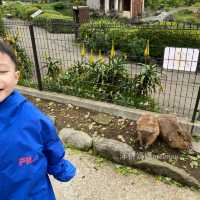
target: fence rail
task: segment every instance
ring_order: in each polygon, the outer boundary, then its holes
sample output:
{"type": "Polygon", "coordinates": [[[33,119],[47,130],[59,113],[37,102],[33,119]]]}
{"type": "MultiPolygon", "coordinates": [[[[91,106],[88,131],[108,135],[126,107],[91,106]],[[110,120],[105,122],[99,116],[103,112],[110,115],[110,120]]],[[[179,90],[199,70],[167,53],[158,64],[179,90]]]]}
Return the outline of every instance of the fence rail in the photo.
{"type": "MultiPolygon", "coordinates": [[[[49,86],[45,79],[48,73],[48,67],[58,65],[63,70],[69,70],[75,63],[83,61],[83,57],[81,57],[83,43],[87,50],[84,60],[88,60],[90,56],[90,49],[93,49],[95,59],[98,59],[98,50],[101,49],[105,60],[109,60],[109,55],[113,40],[116,41],[115,47],[117,56],[126,54],[128,58],[127,63],[124,67],[132,78],[141,72],[141,65],[138,63],[145,62],[143,55],[144,45],[144,39],[134,40],[131,35],[133,31],[140,30],[146,31],[149,33],[156,30],[161,33],[164,30],[168,30],[169,34],[175,30],[179,32],[179,34],[185,34],[185,39],[192,37],[196,42],[189,40],[190,44],[184,45],[187,44],[179,40],[178,36],[175,40],[169,42],[170,47],[194,48],[199,50],[200,38],[200,26],[184,25],[170,25],[169,23],[162,26],[145,26],[140,25],[126,26],[132,30],[125,29],[124,26],[120,27],[104,27],[94,27],[94,31],[88,32],[92,35],[84,35],[84,32],[76,32],[79,30],[77,24],[60,24],[56,27],[64,26],[67,27],[67,33],[55,33],[58,31],[49,32],[40,24],[33,24],[16,20],[5,19],[4,24],[6,28],[6,34],[12,37],[18,37],[17,42],[31,60],[34,65],[32,78],[21,83],[24,84],[28,84],[33,86],[37,86],[40,90],[45,89],[52,89],[66,92],[67,88],[71,88],[66,85],[62,87],[58,84],[49,86]],[[124,38],[119,38],[120,34],[124,36],[124,38]],[[118,43],[117,44],[117,39],[122,41],[118,43]],[[50,58],[49,63],[47,60],[48,56],[50,58]]],[[[163,92],[156,90],[151,96],[159,107],[161,113],[175,113],[180,116],[182,116],[194,121],[197,117],[200,92],[199,93],[200,83],[200,74],[198,70],[200,66],[199,57],[197,61],[197,71],[174,70],[170,68],[163,69],[164,55],[163,51],[165,44],[159,44],[159,38],[155,38],[151,37],[149,41],[153,41],[157,40],[157,43],[150,43],[151,48],[150,52],[154,53],[151,59],[151,62],[157,64],[157,71],[160,75],[163,88],[163,92]],[[162,52],[157,52],[161,47],[163,46],[162,52]]],[[[176,60],[176,56],[174,54],[174,59],[166,58],[167,62],[173,62],[172,66],[176,62],[187,62],[187,60],[176,60]]],[[[55,30],[54,23],[50,26],[55,30]]],[[[80,95],[75,92],[69,94],[80,95]]],[[[116,82],[113,82],[113,86],[116,86],[116,82]]],[[[145,34],[140,31],[140,34],[145,34]]],[[[87,84],[94,84],[92,82],[87,84]]]]}

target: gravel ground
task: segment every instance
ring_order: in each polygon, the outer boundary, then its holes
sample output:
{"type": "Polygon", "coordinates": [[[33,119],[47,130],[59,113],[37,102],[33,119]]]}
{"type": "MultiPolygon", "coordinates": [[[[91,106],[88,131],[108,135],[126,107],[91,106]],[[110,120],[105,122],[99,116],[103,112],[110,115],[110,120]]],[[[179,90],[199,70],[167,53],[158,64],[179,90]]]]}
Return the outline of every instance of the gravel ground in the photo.
{"type": "Polygon", "coordinates": [[[57,200],[124,200],[132,200],[134,199],[141,200],[200,200],[200,193],[196,191],[193,191],[188,188],[180,188],[174,185],[168,185],[164,183],[159,181],[154,177],[143,172],[138,175],[134,174],[130,174],[127,176],[122,175],[115,170],[115,164],[108,161],[102,163],[98,158],[87,153],[81,152],[74,150],[68,149],[66,157],[76,165],[77,169],[77,176],[71,181],[67,183],[63,183],[59,182],[52,178],[51,178],[54,189],[56,194],[57,200]]]}

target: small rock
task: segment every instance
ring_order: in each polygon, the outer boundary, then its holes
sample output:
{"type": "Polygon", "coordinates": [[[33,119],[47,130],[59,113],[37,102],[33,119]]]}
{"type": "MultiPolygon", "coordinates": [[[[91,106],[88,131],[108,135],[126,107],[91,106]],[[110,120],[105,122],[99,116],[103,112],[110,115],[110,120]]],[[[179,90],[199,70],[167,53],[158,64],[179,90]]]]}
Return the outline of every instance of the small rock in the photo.
{"type": "Polygon", "coordinates": [[[96,130],[93,135],[93,137],[95,137],[99,134],[98,133],[96,130]]]}
{"type": "Polygon", "coordinates": [[[89,112],[83,117],[86,119],[88,119],[90,115],[90,112],[89,112]]]}
{"type": "Polygon", "coordinates": [[[77,110],[79,110],[79,107],[74,108],[77,110]]]}
{"type": "Polygon", "coordinates": [[[117,138],[123,142],[125,143],[125,140],[123,136],[122,135],[118,135],[117,138]]]}
{"type": "Polygon", "coordinates": [[[40,102],[42,100],[40,98],[36,98],[36,102],[40,102]]]}
{"type": "Polygon", "coordinates": [[[68,104],[67,107],[69,108],[73,108],[73,105],[72,104],[68,104]]]}
{"type": "Polygon", "coordinates": [[[90,131],[96,123],[94,122],[92,122],[88,127],[90,131]]]}
{"type": "Polygon", "coordinates": [[[112,120],[112,116],[102,113],[100,113],[94,116],[92,116],[92,119],[96,122],[103,125],[108,125],[112,120]]]}
{"type": "Polygon", "coordinates": [[[130,121],[130,126],[132,126],[136,123],[132,121],[131,123],[130,121]]]}
{"type": "Polygon", "coordinates": [[[125,119],[121,118],[123,119],[118,119],[118,125],[123,125],[125,123],[125,119]]]}
{"type": "Polygon", "coordinates": [[[48,105],[50,106],[54,105],[54,102],[49,102],[48,105]]]}
{"type": "Polygon", "coordinates": [[[70,128],[72,126],[69,124],[67,124],[67,128],[70,128]]]}

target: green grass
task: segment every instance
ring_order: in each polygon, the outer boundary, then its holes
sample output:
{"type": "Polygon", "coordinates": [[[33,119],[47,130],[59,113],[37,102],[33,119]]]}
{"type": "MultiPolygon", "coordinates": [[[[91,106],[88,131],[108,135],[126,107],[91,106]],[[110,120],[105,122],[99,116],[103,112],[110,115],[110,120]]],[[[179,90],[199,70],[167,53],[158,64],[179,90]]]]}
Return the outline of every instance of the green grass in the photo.
{"type": "Polygon", "coordinates": [[[193,4],[192,7],[199,7],[200,9],[200,2],[197,2],[193,4]]]}
{"type": "Polygon", "coordinates": [[[183,23],[185,22],[190,23],[199,23],[200,21],[200,20],[193,11],[187,10],[183,10],[179,12],[175,14],[174,13],[175,20],[176,22],[180,23],[184,22],[183,23]]]}

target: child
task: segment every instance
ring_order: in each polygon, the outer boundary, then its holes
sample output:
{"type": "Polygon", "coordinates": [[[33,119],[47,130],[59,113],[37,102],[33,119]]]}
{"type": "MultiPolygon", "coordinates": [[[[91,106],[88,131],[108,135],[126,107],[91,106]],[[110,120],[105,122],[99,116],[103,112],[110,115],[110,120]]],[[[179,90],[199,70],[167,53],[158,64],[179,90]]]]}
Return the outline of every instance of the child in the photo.
{"type": "Polygon", "coordinates": [[[14,89],[19,79],[19,71],[17,71],[17,64],[15,56],[10,47],[6,44],[0,41],[0,148],[0,200],[55,200],[55,196],[49,179],[48,174],[53,175],[58,181],[68,181],[75,176],[76,168],[68,161],[63,159],[65,152],[62,144],[57,135],[56,129],[49,118],[46,116],[23,96],[19,92],[14,89]]]}

